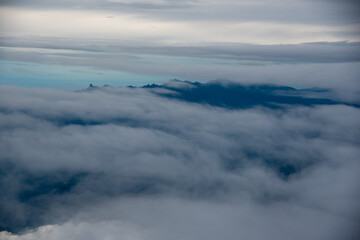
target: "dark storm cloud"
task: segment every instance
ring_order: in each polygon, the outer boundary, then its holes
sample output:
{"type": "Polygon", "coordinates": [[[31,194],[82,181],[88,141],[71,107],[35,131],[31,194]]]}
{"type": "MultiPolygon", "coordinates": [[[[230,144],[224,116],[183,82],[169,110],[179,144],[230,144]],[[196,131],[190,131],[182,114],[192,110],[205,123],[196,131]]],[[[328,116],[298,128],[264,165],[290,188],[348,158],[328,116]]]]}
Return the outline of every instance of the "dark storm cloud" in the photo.
{"type": "MultiPolygon", "coordinates": [[[[79,92],[68,92],[45,89],[27,89],[1,85],[0,117],[1,185],[1,229],[17,232],[30,227],[43,226],[34,232],[19,236],[1,233],[4,239],[47,239],[51,238],[96,239],[105,236],[115,240],[119,235],[132,239],[217,239],[221,236],[231,239],[245,238],[262,239],[266,236],[270,238],[285,239],[292,235],[294,239],[329,239],[354,235],[359,223],[359,192],[357,188],[359,165],[359,109],[341,104],[332,105],[294,106],[280,110],[260,107],[243,110],[232,110],[164,98],[154,94],[155,89],[102,87],[79,92]]],[[[188,83],[171,82],[167,85],[174,89],[191,89],[188,83]]]]}

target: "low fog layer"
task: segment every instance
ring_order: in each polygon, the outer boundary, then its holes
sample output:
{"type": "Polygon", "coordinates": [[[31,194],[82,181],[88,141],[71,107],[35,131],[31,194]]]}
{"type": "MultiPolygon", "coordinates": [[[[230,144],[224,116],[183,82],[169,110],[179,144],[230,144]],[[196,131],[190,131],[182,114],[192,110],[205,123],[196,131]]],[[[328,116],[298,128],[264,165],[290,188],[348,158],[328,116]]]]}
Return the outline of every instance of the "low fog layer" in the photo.
{"type": "MultiPolygon", "coordinates": [[[[92,87],[85,91],[71,92],[46,89],[29,89],[11,86],[0,86],[0,239],[150,239],[163,240],[197,239],[350,239],[358,236],[360,227],[360,205],[359,174],[360,110],[357,106],[343,103],[331,98],[329,93],[314,90],[306,93],[289,88],[258,90],[274,97],[266,102],[291,96],[305,101],[266,104],[260,101],[250,106],[236,108],[207,101],[208,95],[190,99],[180,95],[202,86],[176,81],[163,86],[139,88],[92,87]]],[[[227,85],[230,90],[237,85],[227,85]]]]}

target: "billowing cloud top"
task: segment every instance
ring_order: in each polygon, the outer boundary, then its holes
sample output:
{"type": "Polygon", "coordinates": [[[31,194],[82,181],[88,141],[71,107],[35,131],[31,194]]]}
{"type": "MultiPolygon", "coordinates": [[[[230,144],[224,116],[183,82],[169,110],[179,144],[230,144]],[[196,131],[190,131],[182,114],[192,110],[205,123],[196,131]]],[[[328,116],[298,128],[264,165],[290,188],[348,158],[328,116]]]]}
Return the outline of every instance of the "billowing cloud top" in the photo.
{"type": "Polygon", "coordinates": [[[97,239],[101,238],[116,239],[121,235],[125,239],[264,239],[289,239],[332,239],[354,237],[359,226],[359,190],[357,186],[359,169],[359,124],[360,112],[358,107],[328,99],[332,95],[318,89],[302,91],[287,87],[273,86],[250,86],[209,84],[205,85],[186,82],[173,81],[162,86],[147,86],[143,88],[91,87],[84,91],[72,92],[44,89],[28,89],[10,86],[0,87],[1,199],[1,239],[97,239]],[[229,101],[223,91],[217,91],[218,96],[213,96],[211,86],[240,94],[250,93],[271,97],[258,99],[254,107],[242,109],[214,103],[213,99],[229,101]],[[268,106],[268,101],[275,105],[280,100],[281,107],[268,106]]]}

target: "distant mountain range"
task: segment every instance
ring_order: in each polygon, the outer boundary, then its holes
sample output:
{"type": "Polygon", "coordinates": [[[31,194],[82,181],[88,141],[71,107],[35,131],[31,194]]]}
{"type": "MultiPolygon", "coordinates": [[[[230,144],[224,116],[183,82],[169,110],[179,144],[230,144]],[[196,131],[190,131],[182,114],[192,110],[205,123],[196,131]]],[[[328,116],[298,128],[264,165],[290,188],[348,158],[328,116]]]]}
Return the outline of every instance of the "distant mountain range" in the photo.
{"type": "MultiPolygon", "coordinates": [[[[289,105],[300,105],[304,106],[321,105],[328,105],[343,104],[358,107],[360,106],[332,99],[331,97],[332,91],[325,89],[314,88],[306,89],[297,89],[287,86],[263,84],[247,85],[232,83],[223,84],[218,82],[203,83],[197,82],[183,81],[175,79],[160,85],[156,84],[148,84],[139,88],[148,89],[153,93],[163,97],[195,103],[204,104],[231,109],[244,109],[259,106],[275,109],[276,108],[283,108],[289,105]]],[[[91,84],[87,90],[93,90],[101,88],[91,84]]],[[[128,86],[131,88],[137,88],[139,87],[128,86]]]]}

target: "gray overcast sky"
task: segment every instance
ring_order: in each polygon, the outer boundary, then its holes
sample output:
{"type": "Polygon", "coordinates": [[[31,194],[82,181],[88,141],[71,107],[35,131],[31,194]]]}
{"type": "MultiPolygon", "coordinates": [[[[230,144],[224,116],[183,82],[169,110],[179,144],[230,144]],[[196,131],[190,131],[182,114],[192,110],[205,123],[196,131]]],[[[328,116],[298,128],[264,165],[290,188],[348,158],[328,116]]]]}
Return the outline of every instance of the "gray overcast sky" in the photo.
{"type": "MultiPolygon", "coordinates": [[[[136,85],[167,80],[171,78],[205,81],[222,78],[237,81],[248,81],[255,78],[248,72],[256,66],[261,66],[253,73],[263,72],[264,67],[278,69],[277,65],[282,64],[281,71],[271,70],[272,75],[266,74],[264,81],[283,82],[283,72],[290,72],[300,64],[329,64],[328,69],[334,69],[329,65],[340,64],[350,64],[345,79],[351,78],[352,83],[356,77],[359,59],[360,21],[358,15],[359,6],[358,1],[308,0],[255,0],[249,1],[221,0],[174,1],[170,0],[83,0],[72,1],[38,0],[31,1],[18,0],[8,1],[0,1],[0,83],[27,86],[43,86],[76,89],[86,86],[90,81],[96,84],[125,85],[132,84],[136,85]]],[[[325,79],[304,82],[303,78],[291,76],[290,85],[301,87],[319,86],[319,82],[325,83],[320,87],[326,87],[325,79]]],[[[354,89],[354,84],[344,83],[354,89]]],[[[322,65],[318,69],[327,68],[322,65]]]]}
{"type": "Polygon", "coordinates": [[[268,44],[279,43],[295,43],[321,41],[337,41],[341,40],[354,41],[359,40],[359,18],[357,14],[359,7],[357,1],[335,1],[329,0],[307,1],[260,0],[246,1],[225,0],[221,1],[211,0],[185,1],[151,0],[122,0],[56,1],[52,0],[16,1],[1,1],[2,34],[21,35],[84,37],[96,37],[135,40],[159,41],[176,44],[193,44],[203,42],[239,42],[268,44]]]}

